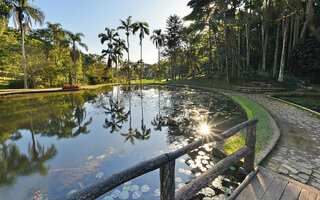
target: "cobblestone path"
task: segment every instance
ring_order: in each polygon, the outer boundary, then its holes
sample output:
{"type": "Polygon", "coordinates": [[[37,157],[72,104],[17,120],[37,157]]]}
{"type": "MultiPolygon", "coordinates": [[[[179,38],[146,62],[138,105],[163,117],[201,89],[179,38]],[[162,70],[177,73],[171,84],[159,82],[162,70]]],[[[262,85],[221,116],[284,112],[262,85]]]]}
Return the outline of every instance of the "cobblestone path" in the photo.
{"type": "Polygon", "coordinates": [[[247,97],[264,106],[275,119],[280,129],[281,133],[280,139],[278,144],[267,160],[263,165],[267,168],[278,173],[286,175],[303,183],[313,186],[318,189],[320,189],[320,119],[315,118],[307,112],[300,110],[288,105],[269,99],[263,95],[255,94],[248,94],[247,97]]]}

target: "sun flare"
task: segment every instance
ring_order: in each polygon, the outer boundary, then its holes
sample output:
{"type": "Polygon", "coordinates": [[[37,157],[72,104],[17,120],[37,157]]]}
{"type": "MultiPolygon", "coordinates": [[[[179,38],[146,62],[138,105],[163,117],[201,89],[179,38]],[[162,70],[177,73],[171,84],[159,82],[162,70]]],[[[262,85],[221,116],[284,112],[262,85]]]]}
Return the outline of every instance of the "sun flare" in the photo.
{"type": "Polygon", "coordinates": [[[211,133],[211,130],[208,124],[200,124],[199,128],[199,132],[204,135],[207,135],[211,133]]]}

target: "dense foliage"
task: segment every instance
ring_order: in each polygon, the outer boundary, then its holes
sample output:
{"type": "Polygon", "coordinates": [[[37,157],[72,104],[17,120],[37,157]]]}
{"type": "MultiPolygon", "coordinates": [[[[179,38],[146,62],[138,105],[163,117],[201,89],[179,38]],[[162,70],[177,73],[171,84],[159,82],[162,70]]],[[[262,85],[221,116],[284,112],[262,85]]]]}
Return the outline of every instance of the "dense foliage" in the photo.
{"type": "Polygon", "coordinates": [[[158,50],[158,63],[151,65],[144,63],[142,48],[143,41],[150,31],[148,23],[138,21],[134,22],[131,16],[121,21],[117,29],[105,28],[106,32],[98,35],[105,47],[101,55],[95,55],[83,53],[88,48],[82,41],[83,33],[72,33],[62,28],[61,24],[52,24],[47,22],[45,28],[32,30],[31,21],[44,22],[44,13],[38,8],[31,6],[28,1],[16,0],[2,0],[0,4],[0,75],[3,82],[10,82],[9,86],[14,88],[31,87],[47,87],[62,86],[67,83],[94,84],[105,83],[115,81],[121,82],[139,78],[175,79],[203,77],[222,80],[240,82],[259,80],[274,82],[289,82],[295,86],[302,78],[308,82],[319,82],[320,64],[320,0],[257,0],[189,0],[188,5],[193,11],[182,19],[176,15],[169,16],[166,22],[166,30],[153,30],[150,39],[158,50]],[[140,38],[140,59],[137,63],[130,60],[130,48],[129,37],[136,35],[140,38]],[[17,30],[8,26],[8,22],[10,18],[17,21],[17,30]],[[121,39],[117,31],[124,31],[127,40],[121,39]],[[19,18],[13,17],[19,14],[20,8],[25,17],[19,18]],[[189,21],[187,26],[183,21],[189,21]],[[127,53],[127,60],[123,57],[127,53]]]}

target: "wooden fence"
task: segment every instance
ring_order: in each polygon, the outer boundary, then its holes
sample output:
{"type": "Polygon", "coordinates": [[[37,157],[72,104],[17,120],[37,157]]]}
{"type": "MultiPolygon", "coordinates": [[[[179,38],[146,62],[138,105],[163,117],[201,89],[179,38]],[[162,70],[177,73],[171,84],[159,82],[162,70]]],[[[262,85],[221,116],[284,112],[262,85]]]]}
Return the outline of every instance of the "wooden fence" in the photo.
{"type": "Polygon", "coordinates": [[[203,138],[193,142],[173,152],[164,154],[143,162],[119,172],[111,175],[97,182],[92,184],[73,194],[61,199],[72,200],[88,200],[97,198],[124,183],[142,175],[160,168],[160,200],[188,200],[203,188],[207,187],[210,183],[212,181],[228,169],[232,165],[244,157],[244,167],[247,172],[251,172],[254,168],[255,145],[256,139],[256,125],[258,121],[257,119],[251,119],[223,132],[222,134],[216,135],[212,135],[208,138],[203,138]],[[175,160],[180,157],[201,146],[207,143],[215,141],[222,141],[236,134],[246,127],[246,141],[244,147],[220,161],[214,166],[187,184],[176,192],[175,191],[175,160]]]}

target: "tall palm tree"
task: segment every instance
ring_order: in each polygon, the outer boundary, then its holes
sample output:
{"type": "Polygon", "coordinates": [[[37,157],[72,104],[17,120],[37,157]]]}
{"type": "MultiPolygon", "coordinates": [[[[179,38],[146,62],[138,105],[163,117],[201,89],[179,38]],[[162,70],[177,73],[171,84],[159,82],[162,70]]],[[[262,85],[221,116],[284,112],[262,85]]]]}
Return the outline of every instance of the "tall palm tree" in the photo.
{"type": "Polygon", "coordinates": [[[107,40],[108,42],[108,46],[112,44],[113,42],[117,40],[117,38],[119,35],[116,31],[115,29],[109,29],[107,26],[105,29],[106,31],[106,35],[105,33],[101,33],[97,36],[101,39],[101,44],[104,44],[107,40]]]}
{"type": "Polygon", "coordinates": [[[142,61],[142,42],[145,36],[145,35],[149,35],[149,27],[148,23],[144,22],[136,22],[136,24],[133,30],[134,35],[137,31],[139,31],[140,47],[140,61],[142,61]]]}
{"type": "Polygon", "coordinates": [[[107,49],[102,50],[102,56],[104,57],[108,56],[107,63],[108,67],[111,68],[113,63],[115,63],[116,65],[118,57],[121,57],[122,55],[122,51],[121,53],[120,49],[114,47],[113,44],[109,44],[107,49]]]}
{"type": "Polygon", "coordinates": [[[117,56],[116,71],[118,72],[119,59],[122,58],[123,54],[122,53],[124,51],[128,52],[128,48],[127,48],[124,40],[120,38],[117,38],[113,44],[115,49],[117,49],[117,51],[121,53],[117,56]]]}
{"type": "Polygon", "coordinates": [[[77,82],[77,68],[76,66],[78,58],[77,59],[77,54],[79,51],[77,44],[84,48],[85,48],[86,51],[88,51],[88,48],[86,44],[82,42],[81,36],[82,37],[84,37],[84,34],[82,33],[77,33],[75,34],[69,31],[66,31],[67,38],[68,40],[71,44],[72,48],[72,52],[71,56],[74,64],[75,82],[76,84],[77,82]]]}
{"type": "Polygon", "coordinates": [[[158,67],[160,70],[160,66],[161,52],[161,47],[163,47],[165,42],[165,36],[166,35],[162,34],[162,30],[161,29],[157,29],[153,31],[153,35],[150,38],[158,50],[158,67]]]}
{"type": "Polygon", "coordinates": [[[28,31],[30,28],[32,24],[32,18],[36,24],[38,22],[42,25],[44,21],[45,16],[43,12],[38,8],[29,4],[27,0],[3,0],[4,3],[10,8],[10,12],[16,27],[18,24],[18,28],[20,32],[21,37],[22,59],[22,64],[24,75],[24,88],[27,89],[27,83],[26,64],[25,50],[24,43],[24,33],[28,31]]]}
{"type": "Polygon", "coordinates": [[[130,49],[129,38],[130,34],[134,32],[133,31],[136,25],[136,23],[132,23],[132,19],[131,21],[132,16],[130,16],[124,21],[125,20],[120,20],[121,24],[117,29],[122,29],[126,31],[126,33],[125,33],[127,37],[127,46],[128,52],[127,50],[128,56],[128,60],[127,64],[128,70],[128,74],[129,84],[131,83],[130,68],[130,58],[129,47],[130,49]]]}

